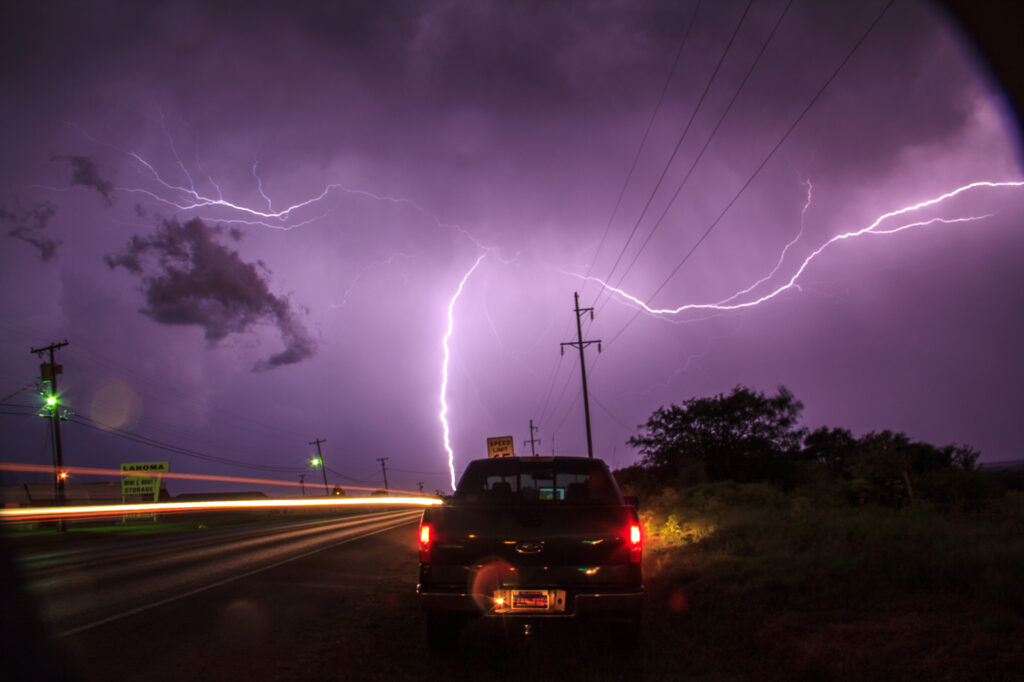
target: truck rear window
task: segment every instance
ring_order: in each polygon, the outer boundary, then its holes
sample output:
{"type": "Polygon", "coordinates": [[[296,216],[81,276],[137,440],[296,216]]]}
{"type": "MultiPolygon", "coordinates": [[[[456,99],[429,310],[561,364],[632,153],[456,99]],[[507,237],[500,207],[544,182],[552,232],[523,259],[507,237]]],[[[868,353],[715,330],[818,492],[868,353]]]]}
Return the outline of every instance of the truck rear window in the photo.
{"type": "Polygon", "coordinates": [[[582,458],[578,460],[544,460],[494,459],[472,461],[460,480],[454,499],[461,503],[492,505],[550,504],[555,505],[618,505],[622,503],[618,488],[603,463],[582,458]]]}

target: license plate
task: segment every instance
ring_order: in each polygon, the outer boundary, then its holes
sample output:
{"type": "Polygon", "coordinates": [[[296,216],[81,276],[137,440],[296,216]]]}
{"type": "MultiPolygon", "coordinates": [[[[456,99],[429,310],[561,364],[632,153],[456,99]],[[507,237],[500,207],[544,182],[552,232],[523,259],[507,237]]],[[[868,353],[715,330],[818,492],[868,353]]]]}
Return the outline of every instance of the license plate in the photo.
{"type": "Polygon", "coordinates": [[[547,591],[512,590],[512,609],[547,609],[549,605],[549,595],[547,591]]]}

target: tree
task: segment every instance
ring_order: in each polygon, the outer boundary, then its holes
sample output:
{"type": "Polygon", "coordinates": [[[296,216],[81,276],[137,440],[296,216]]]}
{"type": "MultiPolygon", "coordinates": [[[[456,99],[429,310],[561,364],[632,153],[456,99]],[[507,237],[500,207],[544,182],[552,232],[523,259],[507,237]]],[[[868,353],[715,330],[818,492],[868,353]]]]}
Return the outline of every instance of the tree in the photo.
{"type": "Polygon", "coordinates": [[[858,439],[841,474],[849,480],[849,488],[855,502],[899,506],[916,503],[919,497],[927,498],[945,508],[964,507],[977,504],[985,492],[978,485],[977,478],[965,475],[973,471],[979,453],[968,446],[950,445],[940,448],[925,442],[912,441],[906,434],[885,430],[881,432],[871,432],[858,439]]]}
{"type": "Polygon", "coordinates": [[[819,463],[825,470],[828,475],[838,478],[847,474],[858,444],[857,440],[849,429],[835,428],[829,428],[823,426],[808,434],[804,440],[804,452],[808,459],[819,463]]]}
{"type": "Polygon", "coordinates": [[[802,453],[801,444],[806,430],[796,427],[803,406],[787,388],[780,386],[776,395],[771,397],[738,385],[729,395],[721,394],[711,398],[691,398],[682,404],[656,410],[643,427],[645,432],[628,440],[629,444],[640,449],[643,464],[675,480],[696,463],[702,466],[709,480],[769,481],[788,486],[792,483],[802,453]]]}

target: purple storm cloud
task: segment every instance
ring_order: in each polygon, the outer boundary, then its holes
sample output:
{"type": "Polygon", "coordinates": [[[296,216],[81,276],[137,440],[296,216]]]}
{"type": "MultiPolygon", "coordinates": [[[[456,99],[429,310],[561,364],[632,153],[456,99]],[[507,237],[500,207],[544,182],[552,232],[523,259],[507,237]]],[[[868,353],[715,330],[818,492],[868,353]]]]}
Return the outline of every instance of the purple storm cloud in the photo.
{"type": "MultiPolygon", "coordinates": [[[[620,468],[638,460],[627,440],[656,408],[745,386],[770,393],[783,384],[805,405],[803,426],[849,428],[855,435],[888,429],[939,445],[969,443],[987,461],[1020,458],[1016,388],[1024,382],[1020,294],[1024,289],[1020,132],[1008,99],[950,13],[918,0],[814,3],[765,0],[540,3],[455,1],[302,3],[100,2],[6,3],[0,17],[0,58],[7,142],[0,169],[7,248],[1,250],[0,396],[33,382],[39,363],[27,350],[62,339],[64,403],[83,419],[114,411],[109,395],[134,395],[132,429],[149,438],[280,472],[294,484],[309,470],[309,441],[324,437],[330,483],[381,486],[378,457],[388,457],[389,479],[399,489],[446,489],[470,459],[486,455],[486,437],[513,434],[520,451],[532,418],[543,455],[586,453],[578,353],[559,354],[561,342],[576,341],[573,292],[596,314],[584,320],[587,366],[595,453],[620,468]]],[[[66,462],[90,467],[171,458],[174,471],[233,474],[231,467],[150,449],[71,424],[65,437],[66,462]]],[[[12,460],[45,464],[45,423],[9,414],[0,421],[12,460]]],[[[32,404],[31,391],[10,402],[32,404]]]]}
{"type": "MultiPolygon", "coordinates": [[[[205,338],[211,342],[220,341],[230,333],[240,333],[263,321],[269,321],[277,325],[287,349],[261,362],[256,367],[263,369],[299,362],[315,354],[315,343],[293,313],[288,300],[270,293],[263,264],[244,263],[237,253],[217,242],[215,237],[226,230],[207,226],[199,217],[182,224],[165,220],[152,237],[133,236],[125,253],[107,256],[105,260],[110,268],[122,267],[142,277],[147,305],[142,312],[157,322],[170,325],[197,325],[203,329],[205,338]]],[[[241,240],[241,234],[233,228],[228,233],[237,240],[241,240]]]]}
{"type": "Polygon", "coordinates": [[[55,258],[59,242],[45,236],[43,232],[56,213],[56,207],[49,203],[39,203],[26,208],[16,204],[14,210],[0,209],[0,219],[14,226],[8,231],[8,236],[18,239],[39,249],[41,259],[45,262],[55,258]]]}

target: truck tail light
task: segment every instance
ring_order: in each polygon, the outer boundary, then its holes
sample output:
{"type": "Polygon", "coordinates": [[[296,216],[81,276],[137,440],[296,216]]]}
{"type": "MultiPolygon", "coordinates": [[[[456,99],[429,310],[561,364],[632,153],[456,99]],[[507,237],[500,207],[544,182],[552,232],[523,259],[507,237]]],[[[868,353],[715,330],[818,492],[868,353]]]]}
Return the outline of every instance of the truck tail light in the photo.
{"type": "Polygon", "coordinates": [[[430,524],[421,524],[419,530],[419,558],[421,563],[429,563],[430,557],[430,550],[432,539],[432,529],[430,524]]]}
{"type": "Polygon", "coordinates": [[[639,524],[634,522],[629,525],[629,539],[630,563],[640,563],[642,558],[642,543],[641,528],[639,524]]]}

